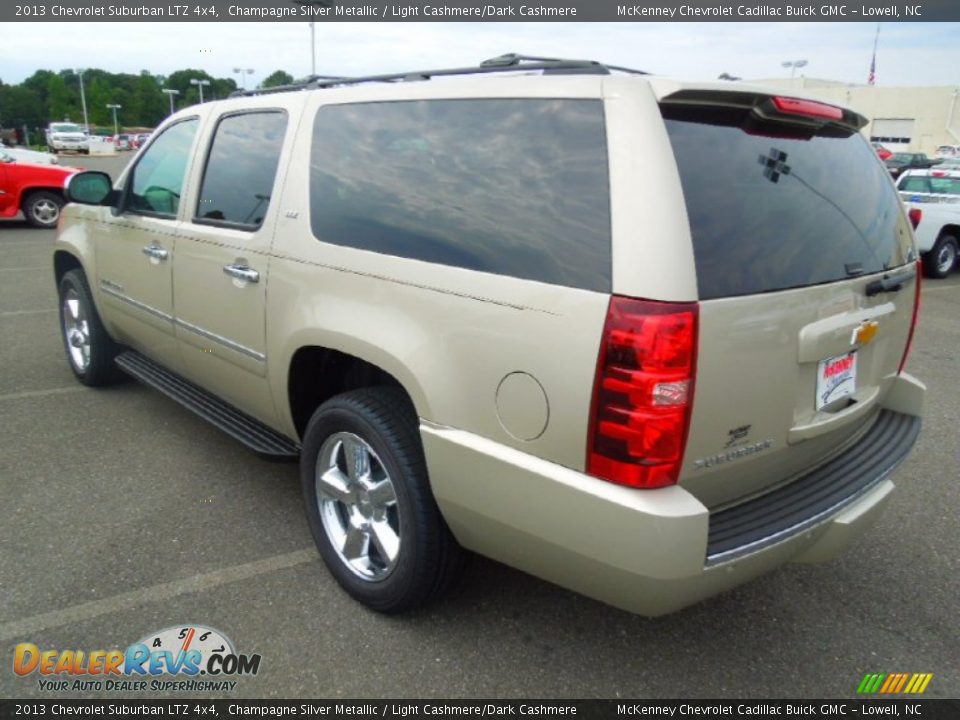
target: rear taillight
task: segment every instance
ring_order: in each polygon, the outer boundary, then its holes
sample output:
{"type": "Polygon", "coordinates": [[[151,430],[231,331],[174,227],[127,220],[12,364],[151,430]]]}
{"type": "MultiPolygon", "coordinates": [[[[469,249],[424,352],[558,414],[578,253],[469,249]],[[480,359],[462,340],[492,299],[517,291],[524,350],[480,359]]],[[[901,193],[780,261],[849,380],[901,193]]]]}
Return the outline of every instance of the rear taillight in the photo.
{"type": "Polygon", "coordinates": [[[910,351],[919,314],[921,303],[921,291],[922,261],[918,260],[916,266],[915,295],[915,299],[913,308],[910,328],[903,354],[898,370],[898,374],[902,373],[910,351]]]}
{"type": "Polygon", "coordinates": [[[678,479],[689,427],[695,379],[698,323],[697,303],[664,303],[613,296],[610,301],[600,348],[592,402],[587,455],[587,473],[602,479],[636,488],[655,488],[675,484],[678,479]]]}
{"type": "Polygon", "coordinates": [[[917,208],[911,208],[908,212],[908,217],[911,224],[914,230],[917,228],[922,218],[922,213],[921,209],[917,208]]]}
{"type": "Polygon", "coordinates": [[[841,108],[823,103],[795,98],[776,96],[772,100],[775,108],[782,113],[833,120],[843,120],[843,114],[841,108]]]}

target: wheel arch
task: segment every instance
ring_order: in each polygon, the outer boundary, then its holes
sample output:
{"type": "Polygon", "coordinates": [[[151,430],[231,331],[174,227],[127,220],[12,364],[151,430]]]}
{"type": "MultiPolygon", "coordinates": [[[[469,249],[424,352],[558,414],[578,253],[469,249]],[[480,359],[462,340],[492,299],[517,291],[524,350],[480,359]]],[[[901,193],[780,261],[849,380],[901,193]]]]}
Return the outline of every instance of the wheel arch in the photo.
{"type": "Polygon", "coordinates": [[[49,192],[57,195],[66,200],[63,187],[40,185],[34,185],[20,188],[20,193],[17,199],[17,206],[22,208],[28,197],[35,192],[49,192]]]}
{"type": "Polygon", "coordinates": [[[53,259],[55,283],[58,287],[64,275],[71,270],[76,269],[82,270],[89,280],[89,275],[87,274],[82,262],[76,254],[65,249],[59,248],[54,251],[53,259]]]}
{"type": "Polygon", "coordinates": [[[289,355],[284,382],[286,409],[298,438],[302,438],[307,425],[316,408],[335,395],[361,388],[383,386],[396,387],[405,393],[420,416],[424,415],[426,402],[420,385],[400,362],[371,347],[367,352],[360,348],[341,349],[328,342],[312,342],[298,345],[289,355]]]}
{"type": "Polygon", "coordinates": [[[960,225],[956,224],[945,224],[941,229],[937,236],[937,240],[945,236],[951,236],[960,243],[960,225]]]}

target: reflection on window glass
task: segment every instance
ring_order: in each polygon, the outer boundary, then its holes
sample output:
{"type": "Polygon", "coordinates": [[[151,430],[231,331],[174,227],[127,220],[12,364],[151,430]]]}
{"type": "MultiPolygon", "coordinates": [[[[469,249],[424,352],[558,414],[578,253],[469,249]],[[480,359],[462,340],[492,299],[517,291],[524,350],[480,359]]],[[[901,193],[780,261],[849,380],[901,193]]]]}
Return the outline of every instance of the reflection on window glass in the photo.
{"type": "Polygon", "coordinates": [[[140,158],[135,169],[128,205],[130,209],[174,217],[177,213],[187,164],[198,125],[197,119],[190,119],[176,124],[163,131],[140,158]]]}
{"type": "Polygon", "coordinates": [[[956,178],[932,176],[929,178],[930,186],[931,193],[954,195],[960,194],[960,178],[956,178]]]}
{"type": "Polygon", "coordinates": [[[287,115],[281,111],[247,113],[225,117],[218,124],[202,181],[196,216],[200,220],[225,222],[255,228],[261,224],[269,206],[287,123],[287,115]]]}
{"type": "Polygon", "coordinates": [[[903,183],[900,188],[902,191],[911,192],[930,192],[929,181],[924,177],[909,177],[903,180],[903,183]]]}
{"type": "Polygon", "coordinates": [[[834,130],[813,136],[755,125],[734,111],[664,108],[667,128],[680,173],[691,230],[701,299],[743,295],[830,282],[905,264],[910,246],[910,234],[901,215],[898,199],[882,165],[877,162],[872,149],[859,134],[834,130]]]}
{"type": "Polygon", "coordinates": [[[499,99],[495,100],[436,100],[329,106],[320,109],[315,122],[311,166],[311,216],[313,232],[321,241],[453,266],[598,291],[610,291],[611,259],[608,174],[604,120],[601,102],[592,100],[499,99]]]}

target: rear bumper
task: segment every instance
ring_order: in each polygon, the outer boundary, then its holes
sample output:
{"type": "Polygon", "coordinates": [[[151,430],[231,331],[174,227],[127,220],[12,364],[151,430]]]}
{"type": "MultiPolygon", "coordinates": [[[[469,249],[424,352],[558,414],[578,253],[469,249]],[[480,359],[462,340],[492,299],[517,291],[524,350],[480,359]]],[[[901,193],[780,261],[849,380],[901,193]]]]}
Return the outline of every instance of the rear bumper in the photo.
{"type": "Polygon", "coordinates": [[[838,457],[814,472],[753,501],[714,514],[681,486],[643,492],[613,485],[462,431],[421,423],[421,430],[434,493],[444,516],[458,540],[468,548],[552,582],[629,611],[647,615],[666,614],[740,584],[789,561],[814,562],[832,558],[876,519],[894,487],[888,477],[908,454],[919,432],[920,417],[885,409],[865,435],[838,457]]]}

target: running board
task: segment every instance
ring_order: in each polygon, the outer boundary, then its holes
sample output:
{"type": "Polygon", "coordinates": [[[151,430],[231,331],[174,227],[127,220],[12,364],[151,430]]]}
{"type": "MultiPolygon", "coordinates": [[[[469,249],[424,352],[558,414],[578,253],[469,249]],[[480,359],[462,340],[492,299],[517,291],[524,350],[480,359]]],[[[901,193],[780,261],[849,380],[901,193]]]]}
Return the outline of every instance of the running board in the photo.
{"type": "Polygon", "coordinates": [[[300,451],[299,445],[193,383],[170,371],[139,353],[135,351],[124,351],[116,357],[115,362],[125,372],[141,382],[166,395],[240,442],[264,459],[282,461],[298,459],[300,451]]]}

